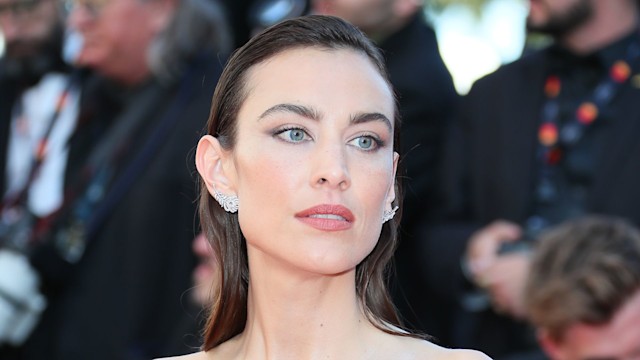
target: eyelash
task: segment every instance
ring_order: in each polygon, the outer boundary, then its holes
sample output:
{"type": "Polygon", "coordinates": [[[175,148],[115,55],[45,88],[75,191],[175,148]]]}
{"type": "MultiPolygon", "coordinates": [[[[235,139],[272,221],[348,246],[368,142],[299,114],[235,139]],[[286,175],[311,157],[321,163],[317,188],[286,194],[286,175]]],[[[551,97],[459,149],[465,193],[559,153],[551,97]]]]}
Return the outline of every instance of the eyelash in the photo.
{"type": "MultiPolygon", "coordinates": [[[[274,130],[272,133],[273,136],[277,137],[283,141],[294,144],[310,140],[307,138],[313,139],[309,134],[307,130],[301,127],[295,126],[287,126],[274,130]],[[301,131],[304,135],[306,137],[299,141],[293,141],[284,137],[284,134],[289,131],[295,131],[293,130],[301,131]]],[[[367,152],[372,152],[378,150],[386,145],[384,141],[377,136],[373,134],[361,134],[350,140],[348,143],[351,143],[356,140],[362,138],[367,138],[372,140],[373,144],[373,148],[369,149],[365,149],[358,146],[354,145],[361,150],[367,152]]]]}
{"type": "Polygon", "coordinates": [[[357,140],[357,139],[366,138],[371,139],[373,143],[373,147],[369,149],[360,148],[359,146],[355,146],[364,151],[368,152],[372,152],[384,147],[385,143],[385,142],[377,136],[372,134],[362,134],[357,136],[348,142],[350,143],[357,140]]]}

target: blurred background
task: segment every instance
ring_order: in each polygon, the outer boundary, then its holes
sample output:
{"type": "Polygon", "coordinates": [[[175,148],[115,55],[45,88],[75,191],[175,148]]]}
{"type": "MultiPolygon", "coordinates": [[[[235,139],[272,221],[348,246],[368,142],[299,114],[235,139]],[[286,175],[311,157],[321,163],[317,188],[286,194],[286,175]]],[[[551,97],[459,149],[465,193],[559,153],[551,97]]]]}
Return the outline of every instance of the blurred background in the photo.
{"type": "MultiPolygon", "coordinates": [[[[501,64],[510,62],[518,58],[527,44],[532,43],[536,45],[543,40],[535,39],[527,41],[525,32],[524,23],[527,11],[525,0],[425,0],[427,6],[425,10],[429,19],[434,27],[438,37],[441,54],[453,77],[457,91],[461,94],[467,93],[472,83],[478,78],[493,71],[501,64]]],[[[0,33],[0,57],[4,49],[4,42],[0,33]]]]}
{"type": "Polygon", "coordinates": [[[429,0],[426,7],[427,15],[435,29],[438,38],[441,55],[453,77],[457,91],[461,94],[466,94],[472,84],[476,79],[497,69],[499,65],[516,60],[522,53],[525,47],[526,37],[524,24],[527,13],[526,1],[522,0],[429,0]]]}

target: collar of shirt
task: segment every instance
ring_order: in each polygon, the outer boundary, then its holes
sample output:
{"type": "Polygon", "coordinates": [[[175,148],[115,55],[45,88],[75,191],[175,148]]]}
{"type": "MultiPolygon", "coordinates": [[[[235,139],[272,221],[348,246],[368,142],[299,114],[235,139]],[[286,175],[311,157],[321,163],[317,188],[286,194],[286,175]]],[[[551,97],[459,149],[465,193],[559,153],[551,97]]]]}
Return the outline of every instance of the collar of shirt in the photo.
{"type": "Polygon", "coordinates": [[[628,49],[631,43],[635,42],[640,43],[640,32],[638,28],[634,30],[608,45],[602,48],[587,54],[577,54],[559,44],[552,45],[549,51],[550,57],[550,69],[560,71],[570,68],[583,67],[593,67],[605,71],[617,61],[626,58],[628,49]]]}

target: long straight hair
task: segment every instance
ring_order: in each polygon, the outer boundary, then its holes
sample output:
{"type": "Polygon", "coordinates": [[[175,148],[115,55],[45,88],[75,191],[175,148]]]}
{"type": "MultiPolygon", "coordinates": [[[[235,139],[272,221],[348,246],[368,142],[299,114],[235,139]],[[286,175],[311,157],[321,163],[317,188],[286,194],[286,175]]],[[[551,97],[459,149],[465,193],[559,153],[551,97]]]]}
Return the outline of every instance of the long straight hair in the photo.
{"type": "MultiPolygon", "coordinates": [[[[213,96],[210,114],[207,125],[207,133],[216,137],[225,149],[233,149],[236,139],[238,112],[247,95],[246,74],[254,66],[286,50],[309,47],[328,49],[350,49],[365,54],[376,67],[387,83],[391,87],[382,55],[364,34],[352,25],[336,17],[311,15],[282,22],[271,27],[254,37],[232,55],[221,76],[213,96]]],[[[219,287],[213,290],[213,303],[205,329],[203,350],[207,351],[230,339],[243,331],[247,318],[247,300],[249,275],[246,244],[240,228],[237,214],[227,213],[214,200],[201,179],[200,184],[201,191],[199,212],[203,229],[215,252],[219,273],[219,287]]],[[[401,323],[387,291],[387,277],[388,267],[397,243],[397,227],[399,215],[384,224],[377,244],[370,254],[356,267],[356,292],[367,317],[373,325],[389,334],[408,335],[401,329],[401,323]]],[[[394,150],[398,153],[400,121],[397,108],[395,104],[394,125],[394,150]]],[[[394,205],[401,207],[400,185],[396,176],[395,188],[397,196],[394,205]]]]}

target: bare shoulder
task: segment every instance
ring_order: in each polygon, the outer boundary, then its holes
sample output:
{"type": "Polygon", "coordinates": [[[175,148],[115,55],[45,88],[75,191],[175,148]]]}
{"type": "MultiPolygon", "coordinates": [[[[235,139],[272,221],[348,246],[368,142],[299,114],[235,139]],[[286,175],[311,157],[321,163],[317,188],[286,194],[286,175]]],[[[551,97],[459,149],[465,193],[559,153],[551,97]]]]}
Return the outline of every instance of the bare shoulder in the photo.
{"type": "Polygon", "coordinates": [[[438,359],[445,360],[491,360],[491,358],[485,354],[481,352],[476,350],[464,349],[444,349],[443,347],[443,352],[441,357],[438,359]]]}
{"type": "Polygon", "coordinates": [[[437,360],[490,360],[492,359],[480,351],[463,349],[450,349],[442,347],[426,340],[410,337],[401,337],[398,344],[403,348],[399,353],[405,354],[401,359],[414,360],[424,359],[437,360]]]}
{"type": "Polygon", "coordinates": [[[204,360],[208,359],[207,355],[205,352],[201,351],[199,352],[185,355],[181,356],[169,357],[158,359],[154,359],[157,360],[204,360]]]}

